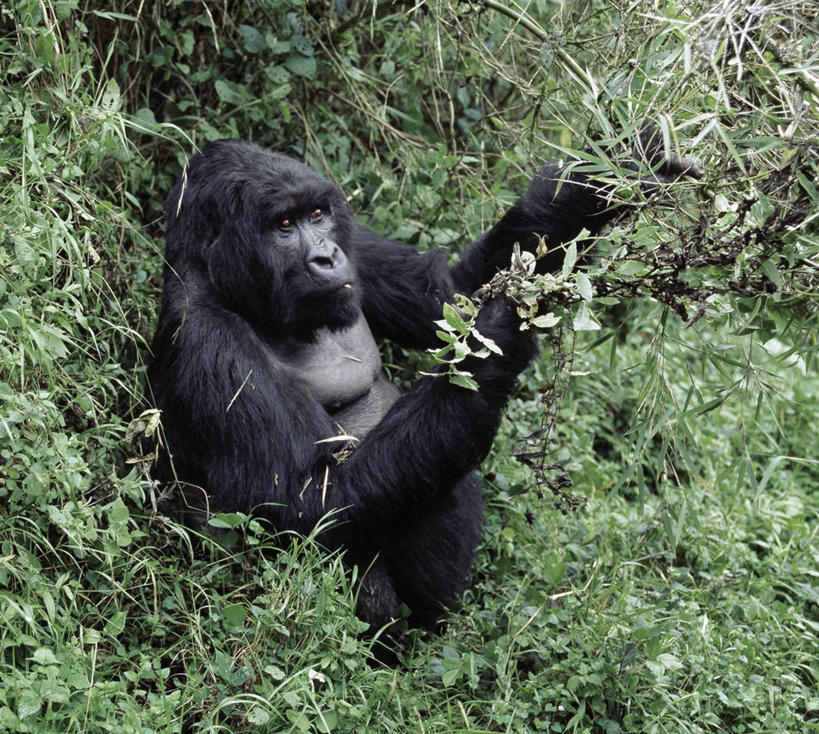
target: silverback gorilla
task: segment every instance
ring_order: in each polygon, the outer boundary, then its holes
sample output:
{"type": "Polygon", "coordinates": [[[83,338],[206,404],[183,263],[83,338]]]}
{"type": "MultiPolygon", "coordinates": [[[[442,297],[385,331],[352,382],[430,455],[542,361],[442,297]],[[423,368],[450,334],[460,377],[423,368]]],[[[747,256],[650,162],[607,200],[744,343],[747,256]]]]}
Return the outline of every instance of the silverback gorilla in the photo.
{"type": "MultiPolygon", "coordinates": [[[[167,452],[160,466],[160,478],[173,478],[207,497],[202,510],[254,513],[276,529],[307,533],[332,510],[334,522],[318,536],[325,547],[345,549],[347,559],[366,573],[359,587],[358,614],[376,628],[389,622],[402,601],[412,610],[411,624],[430,624],[465,588],[482,524],[481,486],[475,471],[488,452],[510,391],[536,350],[529,332],[521,332],[514,302],[499,296],[482,308],[476,326],[504,352],[466,364],[481,389],[474,392],[433,377],[422,377],[403,395],[383,376],[376,340],[385,337],[407,348],[438,346],[434,322],[455,293],[471,294],[509,263],[514,242],[532,251],[540,234],[556,252],[545,267],[558,267],[563,260],[559,246],[586,228],[596,232],[613,214],[600,194],[579,175],[557,187],[558,169],[546,166],[532,179],[528,191],[493,228],[467,247],[453,268],[440,253],[420,253],[355,223],[339,190],[304,164],[249,143],[223,139],[194,156],[168,198],[164,292],[149,374],[149,391],[162,416],[167,452]],[[344,434],[356,436],[355,448],[343,461],[338,458],[339,443],[329,440],[344,434]]],[[[661,174],[683,173],[680,158],[659,165],[661,174]]]]}

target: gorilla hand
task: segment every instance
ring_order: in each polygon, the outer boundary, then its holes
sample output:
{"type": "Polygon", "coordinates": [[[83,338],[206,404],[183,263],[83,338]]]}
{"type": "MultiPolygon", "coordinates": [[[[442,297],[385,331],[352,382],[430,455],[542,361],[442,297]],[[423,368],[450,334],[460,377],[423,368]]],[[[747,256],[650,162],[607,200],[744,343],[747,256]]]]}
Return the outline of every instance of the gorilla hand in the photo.
{"type": "Polygon", "coordinates": [[[661,132],[654,126],[647,126],[642,129],[630,154],[630,160],[623,166],[635,170],[642,170],[643,166],[648,166],[651,172],[647,174],[647,185],[650,190],[654,188],[653,183],[668,183],[684,176],[700,179],[705,176],[705,171],[692,159],[678,155],[673,152],[666,156],[661,132]]]}

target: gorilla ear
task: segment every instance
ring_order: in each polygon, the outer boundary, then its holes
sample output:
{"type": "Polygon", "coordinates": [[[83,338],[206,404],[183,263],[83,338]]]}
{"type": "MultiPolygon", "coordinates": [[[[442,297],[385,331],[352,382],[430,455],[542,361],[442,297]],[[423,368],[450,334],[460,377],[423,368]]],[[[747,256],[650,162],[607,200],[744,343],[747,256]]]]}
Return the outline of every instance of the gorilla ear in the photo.
{"type": "Polygon", "coordinates": [[[182,175],[168,198],[166,209],[166,257],[172,261],[179,257],[184,258],[194,256],[196,252],[203,253],[216,240],[222,229],[222,224],[225,220],[223,211],[225,203],[212,196],[195,182],[182,175]]]}
{"type": "Polygon", "coordinates": [[[197,207],[197,213],[196,211],[198,236],[201,247],[209,247],[218,238],[222,228],[223,221],[218,207],[208,201],[197,207]]]}

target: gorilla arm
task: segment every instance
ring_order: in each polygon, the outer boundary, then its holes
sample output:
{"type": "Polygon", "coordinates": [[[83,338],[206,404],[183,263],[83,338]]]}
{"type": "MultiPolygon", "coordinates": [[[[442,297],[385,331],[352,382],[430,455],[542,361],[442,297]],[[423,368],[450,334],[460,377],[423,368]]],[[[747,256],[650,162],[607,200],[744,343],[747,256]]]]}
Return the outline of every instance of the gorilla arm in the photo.
{"type": "Polygon", "coordinates": [[[421,513],[482,461],[490,447],[506,398],[519,371],[529,362],[534,350],[531,338],[518,332],[514,305],[499,298],[486,306],[478,323],[483,333],[499,342],[505,353],[468,365],[481,387],[479,392],[466,390],[441,379],[425,377],[398,399],[344,462],[335,458],[340,443],[324,441],[340,433],[333,420],[289,367],[283,365],[246,322],[223,310],[192,306],[187,321],[174,342],[163,344],[162,360],[152,366],[152,382],[161,387],[160,403],[168,408],[163,416],[165,434],[177,474],[188,482],[207,487],[211,510],[252,512],[269,520],[276,529],[309,533],[330,511],[337,510],[333,526],[321,534],[322,543],[330,547],[357,547],[365,538],[367,543],[393,520],[410,518],[421,513]]]}
{"type": "Polygon", "coordinates": [[[408,348],[424,348],[436,344],[434,321],[441,318],[443,304],[452,300],[454,287],[445,255],[437,250],[421,254],[413,247],[397,242],[356,224],[353,236],[356,268],[362,294],[362,310],[374,336],[378,338],[386,337],[408,348]]]}
{"type": "MultiPolygon", "coordinates": [[[[552,272],[560,268],[564,258],[562,244],[572,240],[585,228],[594,235],[623,210],[609,199],[607,188],[584,174],[574,172],[567,176],[557,165],[546,165],[530,181],[527,195],[521,198],[492,229],[469,246],[452,272],[456,288],[469,294],[489,280],[499,269],[509,266],[513,243],[519,243],[522,250],[534,252],[541,237],[545,239],[549,251],[538,263],[539,272],[552,272]]],[[[692,160],[673,154],[665,160],[659,132],[648,126],[639,135],[635,150],[622,162],[622,167],[639,173],[639,184],[645,195],[650,193],[658,182],[668,182],[685,175],[700,179],[705,174],[692,160]]]]}
{"type": "Polygon", "coordinates": [[[563,181],[559,188],[557,167],[545,167],[531,180],[528,193],[517,202],[496,225],[466,248],[459,262],[449,269],[441,252],[421,253],[357,225],[355,235],[357,268],[363,288],[363,310],[374,334],[392,339],[405,347],[428,347],[436,344],[434,320],[440,319],[443,302],[451,301],[454,292],[471,294],[509,264],[514,244],[519,243],[524,250],[535,251],[539,236],[545,237],[554,253],[546,256],[544,267],[549,270],[558,269],[563,258],[558,246],[574,238],[584,228],[596,233],[616,213],[600,195],[598,189],[580,180],[563,181]]]}
{"type": "Polygon", "coordinates": [[[451,271],[457,290],[471,293],[492,278],[497,271],[510,265],[513,244],[518,243],[523,251],[534,252],[542,236],[548,245],[548,253],[539,264],[540,269],[550,272],[559,269],[563,260],[563,252],[559,245],[574,239],[584,228],[595,234],[618,212],[602,196],[599,188],[592,184],[582,175],[575,175],[570,179],[560,181],[560,171],[557,166],[545,166],[530,181],[527,195],[521,198],[494,227],[466,248],[460,260],[451,271]]]}
{"type": "MultiPolygon", "coordinates": [[[[466,248],[457,264],[447,270],[439,253],[421,255],[362,227],[357,227],[357,239],[363,243],[359,256],[359,270],[365,281],[365,312],[376,333],[393,339],[406,346],[429,346],[435,343],[433,320],[440,318],[441,302],[449,300],[455,291],[470,295],[493,277],[497,271],[509,266],[514,244],[518,243],[522,250],[534,252],[541,237],[545,238],[549,251],[539,264],[540,271],[554,271],[560,268],[564,254],[561,245],[573,239],[585,228],[594,235],[622,210],[608,200],[605,190],[582,173],[567,175],[557,165],[545,165],[530,181],[527,193],[516,202],[496,225],[466,248]],[[420,318],[409,319],[411,338],[407,339],[401,316],[409,309],[416,314],[432,312],[428,331],[419,332],[420,318]],[[382,265],[382,257],[396,264],[390,272],[382,265]]],[[[646,191],[659,181],[669,181],[684,175],[700,178],[704,172],[689,159],[673,155],[665,161],[657,132],[648,127],[639,137],[637,151],[626,160],[624,167],[637,170],[639,159],[652,168],[640,184],[646,191]]]]}

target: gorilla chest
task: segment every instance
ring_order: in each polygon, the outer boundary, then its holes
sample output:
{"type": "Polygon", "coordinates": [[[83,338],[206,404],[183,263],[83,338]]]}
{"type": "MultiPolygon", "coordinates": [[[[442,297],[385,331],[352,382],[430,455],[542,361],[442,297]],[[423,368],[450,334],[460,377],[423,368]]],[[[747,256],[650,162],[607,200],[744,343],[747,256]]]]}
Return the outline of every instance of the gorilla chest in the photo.
{"type": "Polygon", "coordinates": [[[324,329],[318,332],[314,340],[309,342],[292,341],[270,345],[277,362],[284,365],[293,377],[341,426],[346,432],[361,438],[381,419],[398,396],[398,390],[381,375],[381,361],[377,346],[365,319],[361,316],[351,328],[334,332],[324,329]]]}

